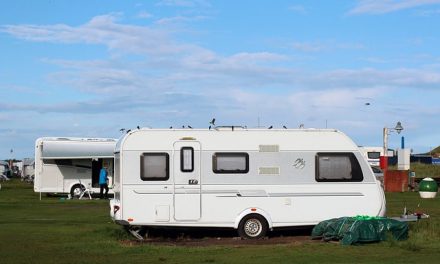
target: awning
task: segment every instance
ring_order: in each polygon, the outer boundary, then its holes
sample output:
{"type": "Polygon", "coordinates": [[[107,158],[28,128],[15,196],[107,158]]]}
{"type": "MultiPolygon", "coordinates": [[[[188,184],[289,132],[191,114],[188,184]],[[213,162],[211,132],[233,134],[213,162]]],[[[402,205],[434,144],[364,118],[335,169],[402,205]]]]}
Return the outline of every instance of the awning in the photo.
{"type": "Polygon", "coordinates": [[[42,146],[42,153],[41,157],[44,159],[69,159],[76,158],[74,159],[87,158],[114,158],[114,149],[117,141],[67,141],[43,141],[42,146]]]}

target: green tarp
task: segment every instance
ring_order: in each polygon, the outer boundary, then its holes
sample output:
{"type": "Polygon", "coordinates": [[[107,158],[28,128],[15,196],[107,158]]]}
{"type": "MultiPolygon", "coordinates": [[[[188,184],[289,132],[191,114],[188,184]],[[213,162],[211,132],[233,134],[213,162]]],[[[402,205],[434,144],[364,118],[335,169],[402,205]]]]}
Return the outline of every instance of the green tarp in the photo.
{"type": "Polygon", "coordinates": [[[320,223],[313,228],[312,235],[313,240],[322,238],[324,241],[339,240],[342,245],[351,245],[361,243],[377,242],[386,240],[390,235],[397,240],[404,240],[408,238],[408,225],[406,222],[402,222],[392,219],[381,217],[355,216],[357,217],[346,217],[336,218],[320,222],[320,223]]]}

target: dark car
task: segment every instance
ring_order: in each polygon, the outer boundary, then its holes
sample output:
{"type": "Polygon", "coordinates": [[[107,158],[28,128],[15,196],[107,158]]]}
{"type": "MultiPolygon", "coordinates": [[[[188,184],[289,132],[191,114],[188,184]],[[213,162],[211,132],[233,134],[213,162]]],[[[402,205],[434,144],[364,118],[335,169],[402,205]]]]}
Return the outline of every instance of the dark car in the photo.
{"type": "Polygon", "coordinates": [[[383,185],[384,178],[384,174],[382,170],[379,168],[381,167],[373,166],[371,167],[375,176],[377,180],[379,180],[382,184],[383,185]]]}

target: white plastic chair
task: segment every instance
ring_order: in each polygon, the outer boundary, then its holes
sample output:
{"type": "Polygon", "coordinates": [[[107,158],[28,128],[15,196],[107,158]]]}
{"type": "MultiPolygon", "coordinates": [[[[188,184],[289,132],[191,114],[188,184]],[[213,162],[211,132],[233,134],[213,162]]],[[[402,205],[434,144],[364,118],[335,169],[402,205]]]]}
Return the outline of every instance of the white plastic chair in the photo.
{"type": "Polygon", "coordinates": [[[92,196],[91,196],[93,193],[91,183],[88,184],[87,188],[85,188],[80,182],[81,186],[81,192],[79,198],[80,199],[81,199],[87,194],[90,200],[91,198],[92,200],[92,196]]]}

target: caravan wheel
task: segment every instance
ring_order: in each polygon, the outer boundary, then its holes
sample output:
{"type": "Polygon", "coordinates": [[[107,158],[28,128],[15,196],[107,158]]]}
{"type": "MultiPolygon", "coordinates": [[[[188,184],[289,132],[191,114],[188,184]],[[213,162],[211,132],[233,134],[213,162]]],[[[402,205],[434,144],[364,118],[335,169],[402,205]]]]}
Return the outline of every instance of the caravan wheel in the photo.
{"type": "Polygon", "coordinates": [[[71,189],[70,193],[72,198],[77,198],[81,195],[81,191],[82,189],[80,184],[75,184],[77,185],[74,185],[71,189]]]}
{"type": "Polygon", "coordinates": [[[266,234],[268,227],[266,219],[262,216],[257,214],[252,214],[244,217],[241,221],[238,227],[238,232],[240,236],[241,237],[245,239],[258,239],[264,237],[266,234]]]}

